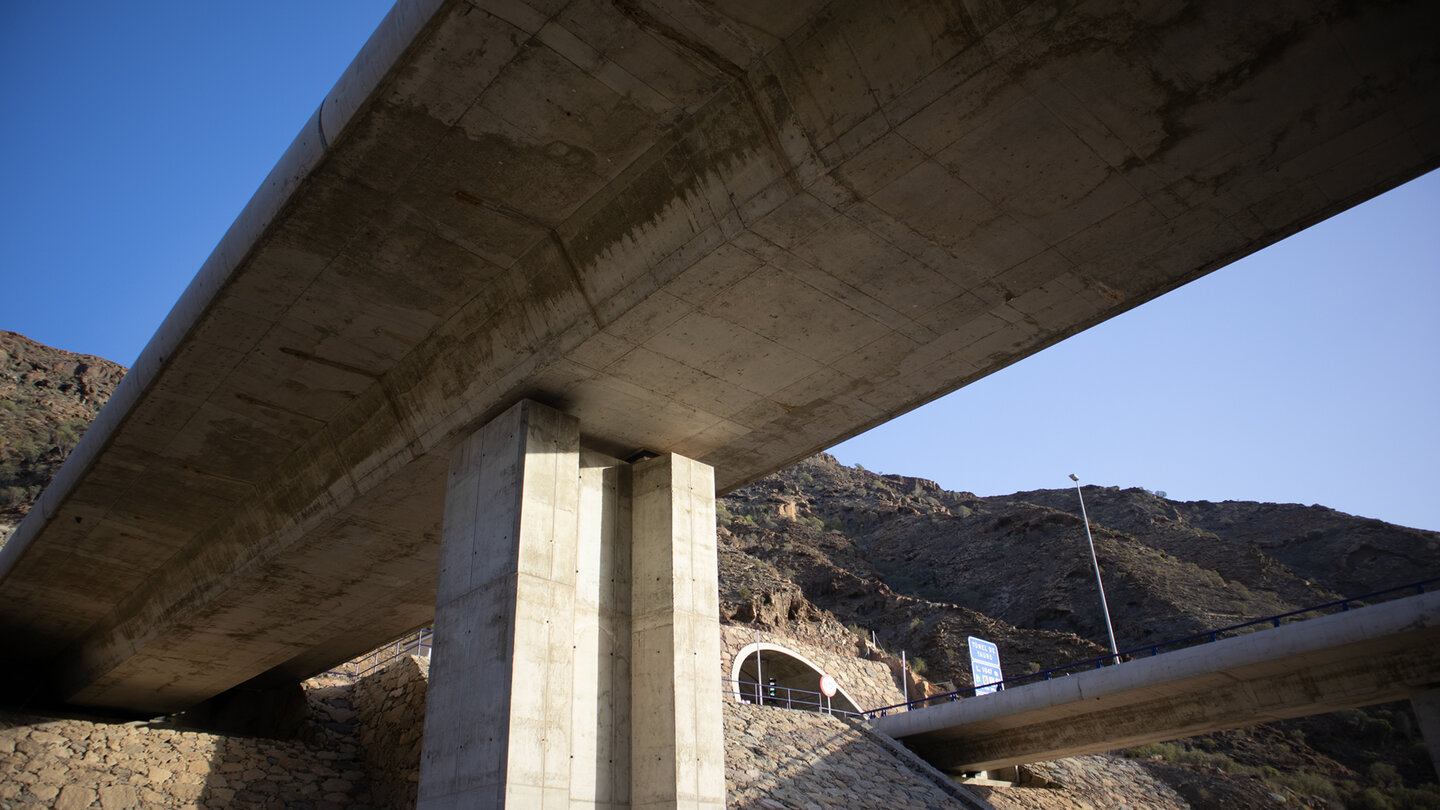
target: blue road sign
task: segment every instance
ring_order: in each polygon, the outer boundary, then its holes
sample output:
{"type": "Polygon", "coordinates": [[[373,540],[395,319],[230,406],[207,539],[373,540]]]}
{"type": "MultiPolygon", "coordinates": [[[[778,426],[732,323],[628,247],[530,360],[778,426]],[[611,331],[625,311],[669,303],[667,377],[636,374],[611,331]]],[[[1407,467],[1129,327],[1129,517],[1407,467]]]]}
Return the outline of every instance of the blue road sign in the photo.
{"type": "Polygon", "coordinates": [[[973,682],[976,687],[975,695],[994,692],[1001,688],[997,683],[1003,679],[997,645],[991,642],[971,636],[968,640],[973,682]]]}

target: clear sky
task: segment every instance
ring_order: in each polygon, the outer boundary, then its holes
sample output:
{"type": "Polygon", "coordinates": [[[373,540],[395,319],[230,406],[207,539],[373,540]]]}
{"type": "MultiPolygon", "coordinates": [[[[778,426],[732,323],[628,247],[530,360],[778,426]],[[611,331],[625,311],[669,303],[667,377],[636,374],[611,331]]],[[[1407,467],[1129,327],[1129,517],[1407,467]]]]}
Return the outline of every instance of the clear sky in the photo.
{"type": "MultiPolygon", "coordinates": [[[[935,479],[948,488],[991,494],[1067,485],[1071,471],[1088,483],[1165,489],[1172,498],[1316,503],[1412,526],[1440,530],[1440,395],[1440,174],[1431,174],[832,450],[844,463],[935,479]]],[[[0,326],[56,347],[131,364],[178,295],[390,6],[389,0],[0,3],[0,149],[5,166],[0,197],[0,326]]]]}

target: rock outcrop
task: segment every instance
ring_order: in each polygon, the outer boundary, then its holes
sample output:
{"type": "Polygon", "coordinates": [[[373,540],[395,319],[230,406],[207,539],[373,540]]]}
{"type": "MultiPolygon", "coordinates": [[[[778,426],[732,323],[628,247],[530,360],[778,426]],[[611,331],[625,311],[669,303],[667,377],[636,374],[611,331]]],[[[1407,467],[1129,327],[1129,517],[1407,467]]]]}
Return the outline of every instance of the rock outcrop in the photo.
{"type": "MultiPolygon", "coordinates": [[[[1007,677],[1104,655],[1108,645],[1075,491],[1044,490],[992,497],[947,491],[930,481],[851,468],[822,453],[731,493],[719,501],[722,619],[740,626],[842,645],[873,637],[878,654],[895,660],[903,649],[927,679],[962,688],[970,685],[967,636],[976,635],[997,643],[1007,677]]],[[[1143,489],[1087,487],[1086,499],[1119,645],[1132,648],[1322,603],[1336,598],[1440,575],[1440,534],[1386,524],[1313,506],[1172,501],[1143,489]]],[[[1237,795],[1324,802],[1334,799],[1408,804],[1440,797],[1440,789],[1407,705],[1399,704],[1214,735],[1171,746],[1159,760],[1142,751],[1140,765],[1182,786],[1196,810],[1221,810],[1237,795]],[[1363,739],[1354,729],[1390,729],[1363,739]]]]}
{"type": "Polygon", "coordinates": [[[126,370],[118,364],[92,356],[74,354],[45,346],[13,332],[0,330],[0,546],[4,543],[68,455],[122,378],[126,370]]]}

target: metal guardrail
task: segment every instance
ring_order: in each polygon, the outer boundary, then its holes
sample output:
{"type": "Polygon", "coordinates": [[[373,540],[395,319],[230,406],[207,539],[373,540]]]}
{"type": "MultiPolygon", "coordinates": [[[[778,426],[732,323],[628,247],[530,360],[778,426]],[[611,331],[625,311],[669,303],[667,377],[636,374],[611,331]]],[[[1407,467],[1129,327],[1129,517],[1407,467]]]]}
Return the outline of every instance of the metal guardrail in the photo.
{"type": "Polygon", "coordinates": [[[335,669],[328,670],[325,674],[338,675],[356,680],[373,672],[404,655],[421,655],[429,659],[433,648],[434,632],[429,629],[422,629],[346,663],[335,669]]]}
{"type": "Polygon", "coordinates": [[[1101,668],[1107,665],[1115,666],[1138,657],[1153,657],[1161,652],[1209,643],[1250,630],[1277,628],[1289,620],[1315,618],[1309,615],[1319,612],[1344,612],[1363,606],[1378,597],[1395,598],[1408,595],[1421,595],[1440,586],[1440,576],[1417,582],[1241,623],[1171,640],[1122,651],[1118,655],[1119,663],[1115,663],[1116,655],[1112,653],[1086,660],[989,683],[982,683],[947,693],[863,711],[860,716],[870,718],[901,710],[906,711],[975,696],[976,690],[994,687],[1002,690],[1008,687],[1049,680],[1058,675],[1067,676],[1075,672],[1101,668]]]}
{"type": "Polygon", "coordinates": [[[796,689],[788,687],[725,678],[721,680],[735,697],[743,702],[759,705],[790,709],[810,711],[845,717],[863,718],[865,713],[833,708],[831,700],[819,692],[796,689]]]}

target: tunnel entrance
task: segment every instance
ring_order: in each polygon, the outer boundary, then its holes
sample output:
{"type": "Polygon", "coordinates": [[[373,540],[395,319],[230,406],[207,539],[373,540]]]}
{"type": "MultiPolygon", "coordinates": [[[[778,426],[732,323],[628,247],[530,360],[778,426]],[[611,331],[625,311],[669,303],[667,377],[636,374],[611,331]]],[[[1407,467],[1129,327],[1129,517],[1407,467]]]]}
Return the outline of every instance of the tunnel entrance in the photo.
{"type": "Polygon", "coordinates": [[[827,699],[821,692],[822,670],[799,653],[773,644],[750,644],[736,656],[731,673],[731,688],[733,697],[741,702],[792,709],[821,712],[859,713],[860,708],[839,683],[835,695],[827,699]]]}

